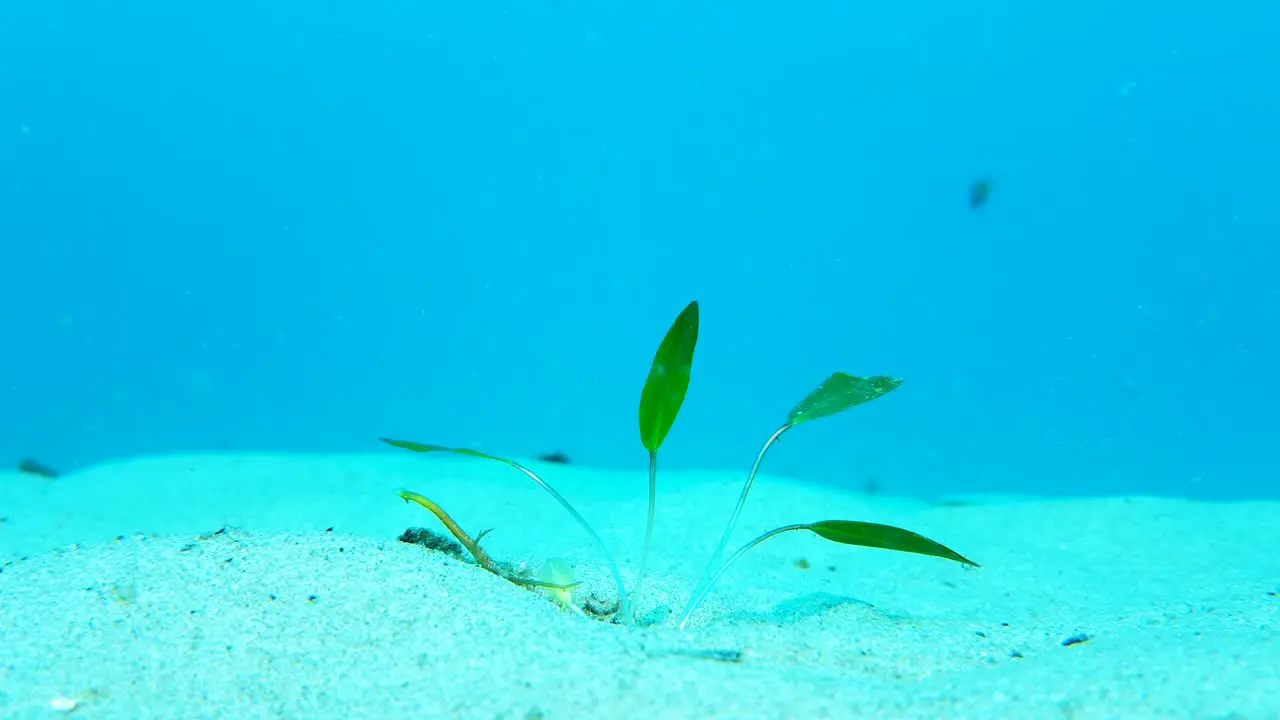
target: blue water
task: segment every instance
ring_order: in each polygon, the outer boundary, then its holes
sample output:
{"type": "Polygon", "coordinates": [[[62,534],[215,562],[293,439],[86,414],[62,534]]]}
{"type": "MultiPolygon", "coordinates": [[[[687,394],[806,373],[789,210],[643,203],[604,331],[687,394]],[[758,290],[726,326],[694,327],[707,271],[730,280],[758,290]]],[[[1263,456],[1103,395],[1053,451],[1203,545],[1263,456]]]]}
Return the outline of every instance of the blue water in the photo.
{"type": "Polygon", "coordinates": [[[1064,494],[1148,493],[1206,498],[1280,497],[1277,453],[1280,280],[1279,4],[1031,3],[210,2],[5,0],[0,15],[0,464],[31,456],[65,472],[114,457],[181,451],[389,451],[374,440],[382,434],[527,456],[559,449],[583,465],[643,469],[635,409],[653,352],[673,317],[693,298],[702,304],[702,330],[690,396],[662,455],[666,468],[743,468],[792,405],[833,370],[905,377],[895,394],[789,434],[766,468],[816,481],[921,495],[983,491],[1064,494]],[[970,183],[992,179],[988,205],[970,210],[970,183]]]}

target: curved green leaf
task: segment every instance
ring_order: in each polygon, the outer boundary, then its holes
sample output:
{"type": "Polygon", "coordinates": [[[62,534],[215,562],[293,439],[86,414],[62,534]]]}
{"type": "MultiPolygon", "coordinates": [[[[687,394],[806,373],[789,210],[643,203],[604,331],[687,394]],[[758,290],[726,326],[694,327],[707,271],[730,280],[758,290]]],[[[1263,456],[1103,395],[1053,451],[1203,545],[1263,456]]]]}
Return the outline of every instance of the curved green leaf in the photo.
{"type": "Polygon", "coordinates": [[[514,462],[506,459],[465,448],[454,448],[411,441],[398,440],[386,438],[379,438],[379,440],[391,446],[419,453],[438,452],[443,452],[497,461],[512,466],[517,466],[514,462]]]}
{"type": "Polygon", "coordinates": [[[819,419],[833,415],[852,407],[875,399],[899,387],[903,380],[886,376],[874,376],[866,378],[855,377],[841,372],[837,372],[832,375],[793,408],[788,417],[788,424],[793,425],[819,419]]]}
{"type": "Polygon", "coordinates": [[[699,327],[699,307],[697,301],[692,301],[679,315],[670,328],[656,353],[643,391],[639,409],[639,421],[642,444],[651,453],[656,453],[673,425],[687,393],[699,327]]]}
{"type": "MultiPolygon", "coordinates": [[[[600,549],[607,562],[618,588],[621,616],[628,619],[631,617],[628,597],[617,565],[602,539],[577,510],[557,491],[538,475],[520,463],[504,458],[465,448],[455,448],[412,441],[378,438],[387,445],[419,453],[443,452],[500,462],[524,474],[549,493],[592,539],[600,549]]],[[[504,574],[511,582],[522,582],[536,585],[541,583],[529,581],[520,581],[504,574]]],[[[474,542],[478,544],[479,536],[474,542]]]]}
{"type": "Polygon", "coordinates": [[[975,567],[979,565],[943,545],[911,531],[887,525],[855,521],[830,520],[808,524],[803,527],[826,539],[843,544],[921,554],[950,560],[975,567]]]}
{"type": "Polygon", "coordinates": [[[719,579],[736,560],[758,545],[776,536],[793,531],[808,530],[826,539],[843,544],[893,550],[927,555],[955,561],[975,567],[978,565],[946,547],[913,532],[891,526],[855,521],[830,520],[806,524],[787,525],[762,534],[740,548],[720,564],[706,576],[706,581],[695,590],[679,623],[679,628],[684,629],[692,616],[719,579]]]}

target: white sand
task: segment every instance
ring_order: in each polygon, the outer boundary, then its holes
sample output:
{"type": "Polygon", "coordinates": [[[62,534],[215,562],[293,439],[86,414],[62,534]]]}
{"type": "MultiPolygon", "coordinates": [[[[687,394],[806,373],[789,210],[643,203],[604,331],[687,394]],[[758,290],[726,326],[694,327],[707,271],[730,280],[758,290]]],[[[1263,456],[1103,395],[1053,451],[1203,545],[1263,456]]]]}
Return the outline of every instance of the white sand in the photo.
{"type": "MultiPolygon", "coordinates": [[[[613,584],[596,549],[548,496],[516,472],[484,461],[404,455],[355,457],[208,456],[156,458],[106,465],[54,480],[0,473],[0,718],[56,718],[55,697],[74,701],[80,718],[462,718],[1117,717],[1280,718],[1280,503],[1216,504],[1145,498],[1060,501],[978,498],[960,508],[857,495],[762,476],[732,546],[776,525],[839,518],[896,523],[934,538],[984,565],[978,571],[938,559],[833,545],[806,533],[787,534],[760,546],[730,571],[685,633],[673,628],[680,609],[717,540],[740,488],[741,473],[660,476],[656,558],[640,610],[658,625],[629,629],[568,614],[536,594],[448,557],[394,540],[407,526],[440,527],[423,509],[400,502],[394,490],[409,488],[439,501],[470,532],[496,527],[484,544],[498,559],[535,562],[558,555],[574,562],[586,594],[614,598],[613,584]],[[740,651],[739,663],[700,657],[698,651],[740,651]],[[1064,639],[1081,633],[1091,640],[1064,648],[1064,639]]],[[[642,537],[645,477],[553,466],[545,474],[600,530],[632,584],[642,537]]]]}

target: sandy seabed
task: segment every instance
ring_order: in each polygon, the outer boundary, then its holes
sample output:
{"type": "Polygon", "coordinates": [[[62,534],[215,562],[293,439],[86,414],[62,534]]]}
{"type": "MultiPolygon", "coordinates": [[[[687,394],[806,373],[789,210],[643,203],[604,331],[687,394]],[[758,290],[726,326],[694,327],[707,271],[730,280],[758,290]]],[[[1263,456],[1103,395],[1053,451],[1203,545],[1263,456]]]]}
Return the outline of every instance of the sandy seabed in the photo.
{"type": "MultiPolygon", "coordinates": [[[[731,569],[683,632],[675,628],[680,612],[720,535],[742,484],[742,472],[662,474],[651,572],[638,606],[641,625],[626,627],[568,612],[545,597],[450,556],[396,540],[407,527],[442,528],[427,512],[396,497],[402,487],[432,497],[472,533],[494,527],[483,544],[498,559],[535,568],[546,558],[563,558],[575,567],[579,605],[611,605],[617,589],[596,546],[538,486],[495,462],[383,454],[364,456],[199,455],[146,458],[107,464],[52,480],[13,473],[0,476],[0,718],[160,718],[994,718],[1280,718],[1280,502],[1210,503],[1158,498],[1043,499],[978,496],[941,504],[859,494],[761,476],[731,546],[779,525],[830,519],[856,519],[900,525],[936,539],[981,564],[980,570],[933,558],[835,545],[807,533],[789,533],[760,545],[731,569]]],[[[643,474],[594,471],[576,466],[536,466],[588,518],[617,558],[629,588],[639,565],[647,482],[643,474]]]]}

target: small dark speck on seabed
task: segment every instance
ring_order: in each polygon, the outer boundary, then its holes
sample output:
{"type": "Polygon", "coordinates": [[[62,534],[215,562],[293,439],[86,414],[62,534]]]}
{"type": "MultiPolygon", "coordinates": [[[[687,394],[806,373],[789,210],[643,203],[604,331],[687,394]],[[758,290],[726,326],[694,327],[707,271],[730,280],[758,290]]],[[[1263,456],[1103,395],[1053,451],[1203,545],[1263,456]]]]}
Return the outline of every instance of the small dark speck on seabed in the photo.
{"type": "Polygon", "coordinates": [[[743,653],[738,650],[700,649],[678,649],[671,650],[666,654],[688,657],[698,659],[737,664],[743,662],[743,653]]]}
{"type": "Polygon", "coordinates": [[[39,476],[48,479],[54,479],[58,478],[60,474],[48,466],[33,459],[29,458],[23,458],[17,466],[17,471],[24,473],[39,476]]]}
{"type": "Polygon", "coordinates": [[[1078,633],[1064,639],[1060,644],[1064,647],[1068,647],[1089,642],[1092,638],[1090,636],[1084,633],[1078,633]]]}

